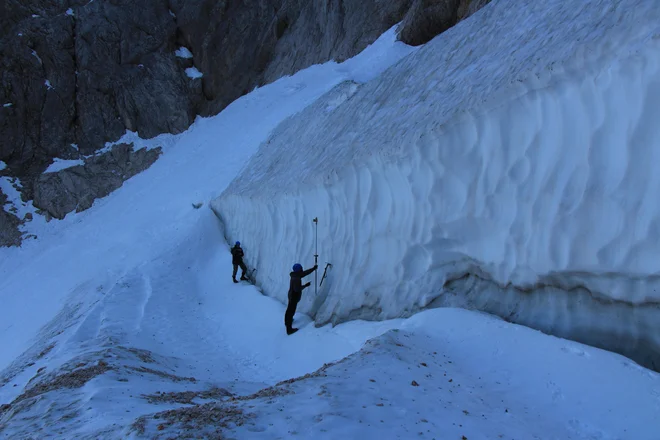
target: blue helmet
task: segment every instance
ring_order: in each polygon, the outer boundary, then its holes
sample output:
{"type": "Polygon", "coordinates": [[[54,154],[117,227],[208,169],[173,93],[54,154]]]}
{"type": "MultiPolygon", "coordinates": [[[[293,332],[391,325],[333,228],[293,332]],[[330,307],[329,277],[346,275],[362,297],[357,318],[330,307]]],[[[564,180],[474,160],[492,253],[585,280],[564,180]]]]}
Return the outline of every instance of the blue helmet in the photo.
{"type": "Polygon", "coordinates": [[[235,244],[235,245],[240,246],[241,242],[240,244],[240,241],[236,241],[235,244]]]}
{"type": "Polygon", "coordinates": [[[295,272],[299,272],[303,270],[302,265],[298,263],[297,263],[293,265],[293,271],[295,272]]]}

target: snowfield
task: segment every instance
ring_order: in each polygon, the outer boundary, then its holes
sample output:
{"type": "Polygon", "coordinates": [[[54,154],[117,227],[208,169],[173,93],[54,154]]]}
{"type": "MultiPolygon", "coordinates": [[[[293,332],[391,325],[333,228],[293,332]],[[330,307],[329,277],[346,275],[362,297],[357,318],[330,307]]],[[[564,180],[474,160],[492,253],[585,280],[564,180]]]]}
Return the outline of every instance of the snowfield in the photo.
{"type": "MultiPolygon", "coordinates": [[[[162,147],[163,154],[152,166],[85,211],[48,223],[38,214],[23,227],[38,238],[25,241],[21,248],[0,248],[0,439],[49,438],[103,439],[150,438],[279,438],[616,439],[657,440],[660,429],[660,375],[621,355],[546,334],[484,313],[454,308],[427,309],[409,317],[375,321],[356,319],[336,325],[319,325],[319,316],[369,317],[371,307],[405,312],[416,278],[439,279],[444,263],[462,269],[461,244],[443,254],[439,246],[419,243],[437,232],[436,195],[444,181],[433,174],[438,163],[431,154],[422,161],[417,144],[401,145],[408,152],[389,161],[386,175],[373,164],[385,164],[382,150],[356,143],[342,153],[344,137],[386,139],[395,147],[407,134],[395,135],[397,106],[380,89],[399,87],[411,94],[408,118],[419,118],[419,131],[437,115],[418,115],[414,82],[434,73],[424,70],[417,54],[442,60],[437,42],[470,30],[471,19],[419,50],[395,41],[394,28],[352,60],[314,66],[243,96],[214,118],[199,118],[187,132],[144,140],[129,132],[119,142],[133,143],[136,149],[162,147]],[[319,215],[320,278],[326,260],[334,264],[317,297],[307,288],[294,323],[301,331],[287,337],[284,327],[284,279],[294,261],[313,265],[312,215],[319,215]],[[228,241],[242,240],[250,269],[256,268],[259,286],[232,283],[228,241]],[[384,124],[378,127],[355,112],[352,124],[337,116],[347,133],[334,131],[327,118],[343,114],[359,100],[374,104],[384,124]],[[315,125],[325,146],[327,172],[338,166],[334,180],[320,183],[311,178],[322,158],[310,134],[315,125]],[[430,188],[402,177],[414,173],[436,184],[430,188]],[[428,208],[428,224],[417,224],[419,203],[428,208]],[[402,68],[408,69],[410,85],[393,82],[402,68]],[[389,287],[364,291],[378,277],[389,287]],[[261,168],[266,156],[278,151],[277,162],[261,168]],[[349,167],[335,156],[339,153],[356,158],[349,167]],[[244,180],[248,174],[261,186],[261,193],[244,180]],[[401,270],[393,265],[400,256],[407,255],[401,270]],[[426,204],[421,203],[416,191],[427,191],[426,204]],[[294,180],[279,180],[286,167],[294,180]],[[299,139],[288,137],[295,127],[301,128],[299,139]],[[407,204],[397,188],[409,190],[407,204]],[[281,150],[287,136],[290,150],[281,150]]],[[[555,316],[552,311],[577,307],[561,288],[535,306],[519,299],[515,284],[504,291],[485,276],[498,265],[475,252],[469,259],[480,272],[446,285],[443,297],[462,307],[510,307],[533,327],[555,316]]],[[[641,308],[632,307],[635,319],[602,301],[604,320],[584,321],[586,334],[595,325],[640,328],[641,308]],[[629,327],[617,323],[628,316],[629,327]]],[[[473,213],[470,222],[444,189],[449,211],[455,210],[455,225],[474,229],[474,249],[485,249],[484,218],[473,213]]],[[[518,17],[531,19],[561,4],[497,0],[473,18],[498,14],[497,3],[516,4],[518,17]]],[[[613,16],[641,30],[654,14],[638,1],[628,17],[613,16]]],[[[512,153],[496,150],[486,162],[496,181],[512,153]]],[[[542,172],[541,164],[557,158],[538,159],[528,150],[529,175],[542,172]]],[[[446,166],[468,180],[474,164],[467,160],[462,167],[446,166]]],[[[490,220],[495,245],[501,237],[501,218],[490,220]]],[[[475,157],[482,151],[476,140],[465,151],[475,157]]],[[[568,313],[557,330],[575,328],[568,313]]],[[[435,88],[452,87],[439,83],[429,89],[427,100],[437,99],[435,88]]],[[[658,324],[649,306],[649,330],[658,324]]],[[[457,196],[465,182],[455,177],[457,196]]],[[[583,11],[606,2],[591,2],[583,11]]],[[[503,131],[511,120],[500,119],[503,131]]]]}
{"type": "Polygon", "coordinates": [[[239,238],[255,251],[248,258],[265,293],[285,302],[290,264],[304,257],[304,266],[312,265],[315,241],[312,219],[318,217],[318,238],[321,263],[333,263],[328,282],[318,296],[306,295],[299,307],[313,316],[317,324],[336,323],[356,318],[381,319],[404,317],[428,307],[449,305],[480,309],[552,333],[623,353],[652,368],[660,368],[660,202],[660,178],[655,165],[660,158],[660,127],[653,121],[660,110],[660,9],[654,1],[587,0],[583,2],[499,0],[449,30],[372,81],[350,90],[339,89],[283,123],[212,206],[223,221],[229,241],[239,238]],[[332,107],[337,95],[345,97],[342,104],[332,107]]]}

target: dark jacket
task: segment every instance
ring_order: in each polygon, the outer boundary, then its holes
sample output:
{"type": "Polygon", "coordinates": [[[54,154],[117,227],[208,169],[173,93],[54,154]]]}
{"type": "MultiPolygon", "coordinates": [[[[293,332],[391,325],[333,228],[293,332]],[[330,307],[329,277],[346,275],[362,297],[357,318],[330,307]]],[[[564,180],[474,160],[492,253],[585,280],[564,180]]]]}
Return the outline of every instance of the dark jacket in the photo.
{"type": "Polygon", "coordinates": [[[295,293],[298,297],[301,295],[304,288],[302,285],[302,279],[312,273],[318,267],[316,266],[311,268],[303,271],[297,272],[290,272],[290,283],[289,294],[295,293]]]}
{"type": "Polygon", "coordinates": [[[239,246],[235,246],[231,248],[232,260],[232,264],[239,264],[243,262],[244,253],[243,249],[239,246]]]}

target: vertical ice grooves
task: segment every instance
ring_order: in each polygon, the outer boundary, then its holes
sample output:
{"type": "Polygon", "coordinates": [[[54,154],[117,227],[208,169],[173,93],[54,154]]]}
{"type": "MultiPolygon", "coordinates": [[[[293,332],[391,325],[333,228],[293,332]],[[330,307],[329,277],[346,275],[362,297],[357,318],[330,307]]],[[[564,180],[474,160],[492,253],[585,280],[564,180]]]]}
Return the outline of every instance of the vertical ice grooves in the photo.
{"type": "MultiPolygon", "coordinates": [[[[520,0],[501,1],[432,42],[357,91],[329,114],[323,110],[343,91],[344,84],[278,128],[247,168],[211,206],[224,222],[230,240],[238,234],[253,248],[278,249],[274,256],[260,253],[259,274],[265,294],[286,299],[288,270],[293,262],[313,265],[313,217],[319,216],[320,259],[334,263],[331,286],[315,314],[316,323],[337,322],[353,317],[384,319],[406,315],[429,304],[456,304],[488,310],[513,319],[547,331],[592,341],[623,353],[626,343],[635,345],[634,355],[660,346],[660,285],[656,277],[660,270],[660,179],[654,171],[660,143],[660,128],[655,119],[660,110],[659,52],[660,11],[652,2],[585,0],[579,9],[574,3],[552,0],[538,8],[520,0]],[[449,292],[443,288],[447,280],[462,274],[477,274],[491,284],[475,284],[463,293],[455,282],[449,292]],[[547,279],[554,281],[540,296],[514,293],[547,279]],[[524,41],[516,41],[511,29],[524,19],[531,24],[524,41]],[[584,298],[564,289],[572,285],[590,292],[584,298]],[[274,162],[279,156],[294,160],[274,162]]],[[[299,309],[309,311],[316,299],[307,293],[299,309]]]]}

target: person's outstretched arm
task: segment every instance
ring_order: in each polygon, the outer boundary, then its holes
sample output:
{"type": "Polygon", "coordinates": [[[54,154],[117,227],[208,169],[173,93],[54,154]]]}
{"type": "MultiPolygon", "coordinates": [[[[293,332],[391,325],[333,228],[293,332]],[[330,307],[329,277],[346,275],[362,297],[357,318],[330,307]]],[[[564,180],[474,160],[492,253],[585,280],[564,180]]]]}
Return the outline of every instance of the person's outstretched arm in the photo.
{"type": "Polygon", "coordinates": [[[314,272],[318,267],[316,264],[315,266],[309,269],[302,272],[301,278],[303,278],[314,272]]]}

